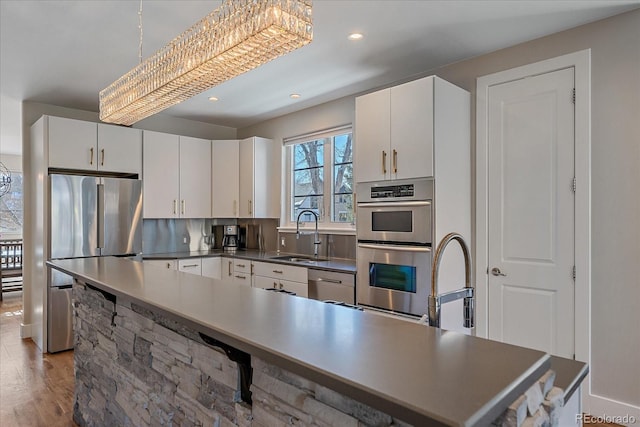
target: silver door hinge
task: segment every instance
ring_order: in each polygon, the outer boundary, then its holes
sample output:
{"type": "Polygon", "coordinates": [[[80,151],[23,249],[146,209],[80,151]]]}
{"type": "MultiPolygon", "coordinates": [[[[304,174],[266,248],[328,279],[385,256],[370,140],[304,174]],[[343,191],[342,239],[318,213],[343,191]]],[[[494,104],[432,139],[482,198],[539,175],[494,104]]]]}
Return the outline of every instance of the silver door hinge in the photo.
{"type": "Polygon", "coordinates": [[[574,281],[575,281],[576,277],[576,269],[575,265],[573,266],[572,267],[571,272],[571,276],[574,281]]]}
{"type": "Polygon", "coordinates": [[[574,176],[571,183],[571,189],[573,193],[575,193],[577,188],[577,180],[575,176],[574,176]]]}
{"type": "Polygon", "coordinates": [[[573,87],[571,96],[572,102],[574,105],[576,101],[576,89],[574,88],[573,87]]]}

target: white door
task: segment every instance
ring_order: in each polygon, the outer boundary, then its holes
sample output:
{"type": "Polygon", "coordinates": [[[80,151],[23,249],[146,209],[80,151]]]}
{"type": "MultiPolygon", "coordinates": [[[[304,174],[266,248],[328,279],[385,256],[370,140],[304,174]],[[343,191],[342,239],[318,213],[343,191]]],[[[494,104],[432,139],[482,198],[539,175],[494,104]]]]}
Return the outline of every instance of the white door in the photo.
{"type": "Polygon", "coordinates": [[[574,281],[572,275],[574,263],[574,194],[572,186],[574,175],[574,106],[572,99],[574,84],[574,68],[569,68],[489,87],[488,96],[488,245],[489,275],[488,292],[489,304],[488,337],[492,339],[541,350],[552,354],[572,358],[574,353],[574,281]]]}

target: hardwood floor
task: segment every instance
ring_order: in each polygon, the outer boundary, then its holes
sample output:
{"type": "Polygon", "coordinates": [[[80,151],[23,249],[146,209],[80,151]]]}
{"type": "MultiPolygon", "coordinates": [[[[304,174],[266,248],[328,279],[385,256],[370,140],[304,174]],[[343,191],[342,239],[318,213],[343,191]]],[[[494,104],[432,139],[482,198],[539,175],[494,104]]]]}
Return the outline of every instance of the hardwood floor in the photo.
{"type": "Polygon", "coordinates": [[[12,292],[3,294],[4,299],[0,303],[0,426],[24,426],[32,427],[45,426],[49,427],[76,426],[72,419],[74,379],[73,364],[73,351],[68,351],[55,354],[42,354],[35,344],[29,339],[20,339],[20,325],[22,321],[22,292],[12,292]]]}

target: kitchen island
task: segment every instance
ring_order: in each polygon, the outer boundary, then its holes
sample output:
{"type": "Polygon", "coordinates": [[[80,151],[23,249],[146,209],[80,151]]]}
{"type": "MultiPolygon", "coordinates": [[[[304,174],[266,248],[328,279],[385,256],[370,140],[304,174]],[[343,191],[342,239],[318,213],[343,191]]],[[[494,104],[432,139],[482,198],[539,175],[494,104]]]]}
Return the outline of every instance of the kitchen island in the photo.
{"type": "MultiPolygon", "coordinates": [[[[117,424],[122,425],[302,425],[490,425],[548,372],[552,359],[544,353],[329,304],[172,271],[132,261],[109,257],[49,261],[47,265],[74,276],[76,393],[74,418],[79,425],[117,424]]],[[[587,370],[582,365],[572,383],[580,383],[587,370]]]]}

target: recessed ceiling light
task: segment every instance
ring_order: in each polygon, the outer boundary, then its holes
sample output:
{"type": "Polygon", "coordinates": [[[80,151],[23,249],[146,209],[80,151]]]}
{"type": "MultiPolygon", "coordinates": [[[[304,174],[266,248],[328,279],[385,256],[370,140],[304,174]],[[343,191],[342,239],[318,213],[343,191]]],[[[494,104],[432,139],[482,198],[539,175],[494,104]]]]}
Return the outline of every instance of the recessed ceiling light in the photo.
{"type": "Polygon", "coordinates": [[[208,98],[210,101],[215,102],[219,100],[217,97],[213,96],[212,96],[208,98]]]}
{"type": "Polygon", "coordinates": [[[297,99],[301,97],[301,95],[297,93],[292,93],[291,95],[290,93],[290,98],[295,99],[297,99]]]}
{"type": "Polygon", "coordinates": [[[351,33],[348,37],[348,39],[353,41],[362,39],[364,37],[362,33],[360,33],[354,32],[356,33],[351,33]]]}

